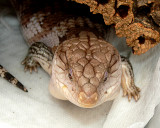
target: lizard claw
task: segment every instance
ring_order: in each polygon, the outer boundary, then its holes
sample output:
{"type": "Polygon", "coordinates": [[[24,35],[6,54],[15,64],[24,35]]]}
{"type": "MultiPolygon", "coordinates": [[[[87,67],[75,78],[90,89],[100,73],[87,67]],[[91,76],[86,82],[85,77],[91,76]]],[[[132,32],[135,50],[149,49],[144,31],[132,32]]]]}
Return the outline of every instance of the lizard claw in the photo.
{"type": "Polygon", "coordinates": [[[38,72],[37,68],[39,65],[40,64],[33,59],[32,58],[32,57],[27,56],[22,62],[21,64],[24,65],[24,69],[25,73],[27,70],[30,71],[31,75],[32,73],[32,71],[38,72]]]}
{"type": "Polygon", "coordinates": [[[140,90],[140,89],[134,85],[135,86],[133,86],[129,88],[126,89],[128,90],[123,89],[123,96],[128,96],[128,100],[131,101],[132,97],[136,100],[134,101],[138,101],[140,97],[140,92],[139,94],[140,90]]]}

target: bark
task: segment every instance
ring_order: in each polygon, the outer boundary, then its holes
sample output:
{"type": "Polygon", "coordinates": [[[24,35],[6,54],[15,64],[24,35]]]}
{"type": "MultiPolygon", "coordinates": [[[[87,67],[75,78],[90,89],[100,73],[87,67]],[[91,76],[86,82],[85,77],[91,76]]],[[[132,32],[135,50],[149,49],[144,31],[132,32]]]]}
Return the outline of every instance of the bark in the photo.
{"type": "Polygon", "coordinates": [[[126,37],[126,41],[128,46],[132,47],[134,55],[135,54],[141,54],[146,52],[151,48],[158,44],[160,41],[160,0],[72,0],[79,3],[88,5],[90,7],[90,11],[95,14],[99,13],[103,15],[103,18],[106,25],[109,25],[114,24],[117,36],[122,37],[126,37]]]}

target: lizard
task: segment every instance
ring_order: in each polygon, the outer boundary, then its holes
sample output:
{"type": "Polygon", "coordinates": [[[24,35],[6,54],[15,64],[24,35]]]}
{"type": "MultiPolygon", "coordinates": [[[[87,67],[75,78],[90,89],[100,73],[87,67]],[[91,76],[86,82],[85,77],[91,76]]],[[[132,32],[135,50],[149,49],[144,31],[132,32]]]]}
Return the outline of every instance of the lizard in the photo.
{"type": "Polygon", "coordinates": [[[75,10],[80,10],[85,12],[87,11],[80,8],[79,9],[80,5],[76,7],[76,3],[70,1],[60,0],[50,0],[43,1],[19,0],[11,0],[12,3],[16,11],[19,21],[20,21],[22,33],[25,39],[29,46],[28,54],[22,62],[24,66],[26,72],[28,69],[31,73],[33,70],[37,71],[37,66],[41,66],[49,75],[51,79],[49,83],[49,90],[52,96],[59,99],[64,100],[68,100],[74,104],[80,107],[86,108],[90,108],[95,107],[107,101],[115,99],[119,93],[121,88],[123,89],[123,95],[128,96],[129,102],[132,97],[137,101],[139,100],[140,96],[140,89],[135,85],[134,81],[134,77],[133,70],[131,64],[127,58],[120,55],[116,48],[109,43],[105,39],[105,30],[103,25],[95,22],[92,18],[86,16],[87,13],[79,14],[81,13],[75,10]]]}

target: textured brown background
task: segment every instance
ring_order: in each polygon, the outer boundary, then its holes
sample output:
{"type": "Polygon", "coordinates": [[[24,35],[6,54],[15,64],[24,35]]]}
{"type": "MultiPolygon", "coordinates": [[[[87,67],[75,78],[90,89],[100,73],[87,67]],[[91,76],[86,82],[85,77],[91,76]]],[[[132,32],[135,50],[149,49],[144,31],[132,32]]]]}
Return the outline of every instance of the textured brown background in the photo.
{"type": "Polygon", "coordinates": [[[158,44],[160,41],[160,1],[158,0],[72,0],[78,3],[89,5],[88,6],[90,7],[90,11],[94,14],[99,13],[103,15],[103,18],[106,25],[109,25],[114,24],[117,36],[122,37],[126,37],[126,41],[128,46],[132,47],[134,55],[135,54],[141,54],[146,52],[151,48],[158,44]]]}

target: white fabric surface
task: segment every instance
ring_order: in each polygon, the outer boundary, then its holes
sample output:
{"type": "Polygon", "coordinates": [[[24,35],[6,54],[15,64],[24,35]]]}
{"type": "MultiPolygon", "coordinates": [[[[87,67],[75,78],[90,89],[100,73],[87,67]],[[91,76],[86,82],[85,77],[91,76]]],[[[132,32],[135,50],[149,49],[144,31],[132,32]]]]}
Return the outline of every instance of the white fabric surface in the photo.
{"type": "MultiPolygon", "coordinates": [[[[74,105],[67,101],[63,101],[55,99],[50,95],[48,90],[49,78],[48,74],[41,69],[40,68],[38,74],[36,73],[31,74],[28,72],[24,74],[23,67],[20,63],[24,58],[27,52],[28,48],[19,30],[19,24],[15,16],[7,12],[11,9],[7,8],[8,9],[1,8],[0,15],[0,63],[10,72],[15,76],[26,86],[29,91],[28,93],[23,92],[4,80],[5,79],[0,78],[0,126],[11,128],[51,128],[49,127],[58,128],[102,128],[143,128],[148,122],[154,114],[154,110],[160,101],[160,86],[159,82],[160,74],[160,60],[158,61],[160,54],[160,45],[153,48],[145,54],[140,56],[136,56],[131,54],[130,59],[134,69],[136,85],[141,88],[141,98],[137,103],[133,100],[129,103],[127,99],[122,97],[122,93],[113,101],[107,102],[95,108],[89,109],[80,108],[74,105]]],[[[110,30],[107,36],[107,40],[119,49],[120,53],[124,55],[129,55],[131,50],[125,45],[125,39],[116,37],[113,30],[110,30]]],[[[146,128],[152,128],[154,123],[150,123],[146,128]]]]}
{"type": "Polygon", "coordinates": [[[155,113],[153,117],[145,128],[159,128],[160,126],[160,104],[156,107],[155,112],[155,113]]]}

